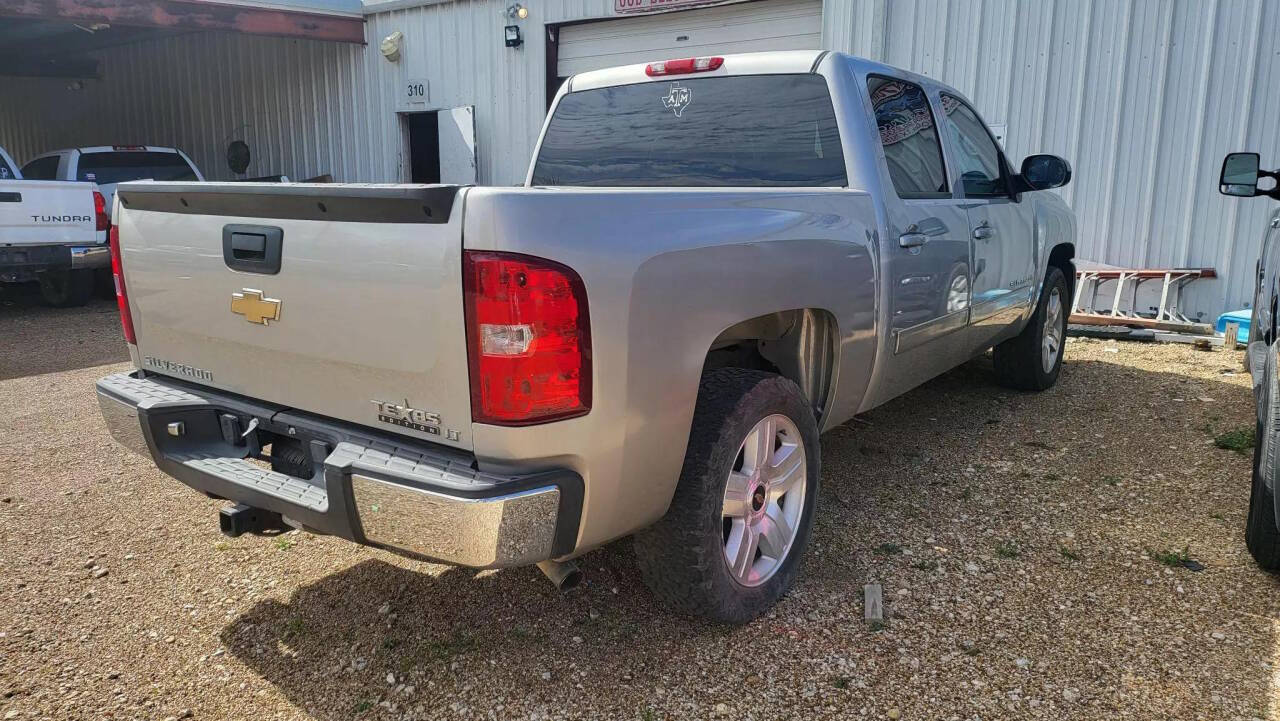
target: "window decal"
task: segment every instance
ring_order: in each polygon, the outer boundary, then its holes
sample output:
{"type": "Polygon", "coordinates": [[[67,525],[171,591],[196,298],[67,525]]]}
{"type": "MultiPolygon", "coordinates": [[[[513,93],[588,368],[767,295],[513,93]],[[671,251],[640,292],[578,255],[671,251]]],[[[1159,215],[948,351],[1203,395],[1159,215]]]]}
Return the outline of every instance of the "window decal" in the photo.
{"type": "Polygon", "coordinates": [[[677,118],[681,117],[683,110],[688,106],[691,101],[691,94],[689,89],[676,82],[670,86],[668,94],[661,99],[666,108],[672,110],[674,114],[677,118]]]}

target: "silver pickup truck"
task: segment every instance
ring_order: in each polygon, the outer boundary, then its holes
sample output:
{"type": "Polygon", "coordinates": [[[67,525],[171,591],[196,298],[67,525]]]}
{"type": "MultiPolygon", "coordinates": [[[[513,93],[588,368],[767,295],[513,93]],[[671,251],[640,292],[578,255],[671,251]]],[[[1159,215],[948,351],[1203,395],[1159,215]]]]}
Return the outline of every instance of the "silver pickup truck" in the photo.
{"type": "Polygon", "coordinates": [[[794,580],[819,499],[820,434],[993,347],[996,374],[1015,389],[1048,389],[1058,377],[1073,266],[1074,216],[1056,194],[1039,191],[1069,182],[1070,167],[1054,155],[1031,155],[1016,172],[963,95],[922,76],[841,54],[813,51],[680,59],[584,73],[568,79],[554,100],[524,187],[134,183],[119,185],[114,248],[122,319],[136,371],[99,380],[100,406],[115,437],[197,491],[236,502],[220,516],[225,533],[300,527],[424,559],[475,567],[538,565],[555,581],[575,580],[571,558],[631,534],[641,572],[657,596],[675,609],[737,624],[755,617],[782,595],[794,580]]]}

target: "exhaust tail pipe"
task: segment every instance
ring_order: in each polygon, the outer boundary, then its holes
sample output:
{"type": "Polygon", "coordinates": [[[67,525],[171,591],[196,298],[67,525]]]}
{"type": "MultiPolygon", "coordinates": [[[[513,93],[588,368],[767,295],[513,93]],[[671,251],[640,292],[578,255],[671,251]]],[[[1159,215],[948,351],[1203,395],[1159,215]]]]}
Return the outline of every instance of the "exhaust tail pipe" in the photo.
{"type": "Polygon", "coordinates": [[[568,591],[578,586],[582,579],[582,573],[574,561],[561,562],[546,560],[536,564],[538,568],[556,587],[560,591],[568,591]]]}

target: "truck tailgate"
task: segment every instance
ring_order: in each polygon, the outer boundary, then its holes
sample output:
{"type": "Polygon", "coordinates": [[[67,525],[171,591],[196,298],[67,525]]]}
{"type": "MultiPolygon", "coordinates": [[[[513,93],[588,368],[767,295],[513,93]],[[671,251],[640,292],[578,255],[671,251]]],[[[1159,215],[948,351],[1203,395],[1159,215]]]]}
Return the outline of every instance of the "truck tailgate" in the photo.
{"type": "Polygon", "coordinates": [[[17,246],[70,244],[91,245],[105,240],[105,234],[96,230],[95,202],[93,196],[94,184],[84,182],[0,180],[0,244],[17,246]]]}
{"type": "Polygon", "coordinates": [[[461,196],[458,186],[257,184],[251,183],[132,183],[119,186],[117,214],[123,270],[143,368],[307,412],[469,449],[471,415],[461,281],[461,196]]]}

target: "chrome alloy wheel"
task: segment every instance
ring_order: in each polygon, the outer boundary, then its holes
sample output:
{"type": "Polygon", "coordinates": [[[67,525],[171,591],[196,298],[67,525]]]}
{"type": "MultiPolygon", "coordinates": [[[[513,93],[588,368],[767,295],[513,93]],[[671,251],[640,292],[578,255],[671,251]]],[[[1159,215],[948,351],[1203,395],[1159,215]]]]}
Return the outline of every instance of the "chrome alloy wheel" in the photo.
{"type": "Polygon", "coordinates": [[[1051,374],[1061,352],[1065,333],[1065,324],[1063,320],[1063,307],[1060,289],[1056,285],[1051,290],[1046,305],[1044,326],[1042,332],[1042,365],[1045,373],[1051,374]]]}
{"type": "Polygon", "coordinates": [[[804,445],[797,425],[784,415],[774,414],[759,421],[749,432],[741,445],[726,484],[722,509],[724,556],[731,574],[738,583],[750,588],[765,583],[781,566],[793,546],[804,513],[807,469],[804,445]]]}

